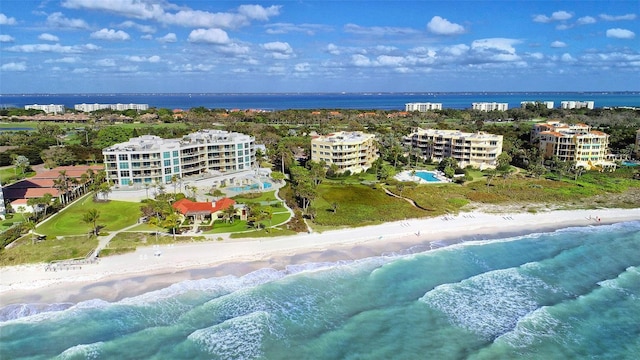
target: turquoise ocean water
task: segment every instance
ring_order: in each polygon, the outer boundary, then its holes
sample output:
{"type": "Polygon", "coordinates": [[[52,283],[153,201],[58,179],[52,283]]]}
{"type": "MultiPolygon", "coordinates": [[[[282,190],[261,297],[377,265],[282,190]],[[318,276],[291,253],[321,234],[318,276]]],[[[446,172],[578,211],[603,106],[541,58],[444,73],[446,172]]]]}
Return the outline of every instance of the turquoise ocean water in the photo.
{"type": "Polygon", "coordinates": [[[640,221],[611,225],[571,228],[551,232],[501,239],[465,242],[420,253],[381,256],[354,261],[290,266],[284,270],[263,269],[241,277],[221,277],[180,282],[169,287],[112,303],[94,300],[73,304],[27,304],[5,307],[0,313],[0,354],[2,359],[420,359],[637,359],[640,352],[640,221]]]}

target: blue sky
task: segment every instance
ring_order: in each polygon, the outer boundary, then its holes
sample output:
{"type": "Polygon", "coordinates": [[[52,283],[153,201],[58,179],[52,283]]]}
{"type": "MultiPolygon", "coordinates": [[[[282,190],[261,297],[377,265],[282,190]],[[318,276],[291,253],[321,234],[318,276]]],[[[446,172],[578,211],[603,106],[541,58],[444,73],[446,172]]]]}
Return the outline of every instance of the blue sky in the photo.
{"type": "Polygon", "coordinates": [[[535,91],[640,91],[640,0],[596,1],[355,1],[280,1],[266,2],[154,0],[1,0],[0,5],[0,93],[223,92],[324,92],[535,91]]]}

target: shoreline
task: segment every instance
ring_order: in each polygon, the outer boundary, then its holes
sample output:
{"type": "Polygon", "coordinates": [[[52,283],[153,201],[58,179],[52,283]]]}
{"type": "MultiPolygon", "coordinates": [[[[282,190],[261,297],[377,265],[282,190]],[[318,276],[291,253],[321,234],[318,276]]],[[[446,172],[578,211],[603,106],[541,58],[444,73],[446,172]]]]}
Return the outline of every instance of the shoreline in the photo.
{"type": "Polygon", "coordinates": [[[182,281],[224,276],[241,276],[262,268],[285,269],[290,265],[351,261],[370,257],[417,253],[464,242],[505,238],[535,233],[549,232],[564,228],[601,225],[640,220],[640,211],[636,209],[599,209],[595,210],[558,210],[536,213],[491,214],[482,212],[463,213],[453,216],[407,220],[368,226],[284,237],[183,243],[160,247],[142,247],[131,253],[103,258],[96,264],[89,264],[75,270],[45,271],[45,264],[23,265],[0,268],[0,307],[16,304],[73,303],[94,299],[116,301],[166,287],[182,281]],[[160,249],[161,256],[153,255],[160,249]]]}

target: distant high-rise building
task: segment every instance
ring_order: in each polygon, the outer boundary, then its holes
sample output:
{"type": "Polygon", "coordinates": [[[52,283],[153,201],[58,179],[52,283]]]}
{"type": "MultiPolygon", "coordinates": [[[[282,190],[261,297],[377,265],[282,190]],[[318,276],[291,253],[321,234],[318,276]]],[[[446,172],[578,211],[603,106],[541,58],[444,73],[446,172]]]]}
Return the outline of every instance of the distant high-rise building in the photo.
{"type": "Polygon", "coordinates": [[[553,109],[554,107],[554,102],[552,101],[522,101],[521,104],[521,108],[526,108],[527,105],[538,105],[538,104],[542,105],[548,109],[553,109]]]}
{"type": "Polygon", "coordinates": [[[561,108],[564,109],[582,109],[580,108],[594,109],[594,101],[562,101],[561,104],[561,108]]]}
{"type": "Polygon", "coordinates": [[[63,105],[54,105],[56,104],[42,105],[34,104],[32,105],[25,105],[25,110],[34,109],[43,111],[48,114],[54,113],[52,114],[64,113],[65,111],[65,106],[63,105]]]}
{"type": "Polygon", "coordinates": [[[508,110],[508,103],[501,103],[491,102],[493,103],[485,102],[481,102],[477,103],[472,103],[472,109],[475,110],[484,111],[488,112],[489,111],[504,111],[508,110]]]}
{"type": "Polygon", "coordinates": [[[416,111],[423,112],[435,110],[442,110],[442,103],[432,103],[426,102],[428,103],[406,103],[405,106],[405,111],[416,111]]]}
{"type": "Polygon", "coordinates": [[[115,104],[88,104],[82,103],[84,104],[77,104],[73,107],[76,111],[89,112],[106,109],[119,111],[132,110],[143,111],[148,110],[149,107],[148,104],[119,104],[121,103],[115,104]]]}

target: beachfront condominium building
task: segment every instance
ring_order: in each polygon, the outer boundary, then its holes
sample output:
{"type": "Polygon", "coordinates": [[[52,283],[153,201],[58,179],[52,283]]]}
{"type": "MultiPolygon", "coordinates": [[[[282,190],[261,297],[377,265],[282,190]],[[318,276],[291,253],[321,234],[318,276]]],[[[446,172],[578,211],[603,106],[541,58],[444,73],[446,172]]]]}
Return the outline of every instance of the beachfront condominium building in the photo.
{"type": "Polygon", "coordinates": [[[414,111],[425,112],[435,110],[442,110],[442,103],[432,103],[426,102],[428,103],[406,103],[405,106],[405,111],[412,112],[410,111],[414,111]]]}
{"type": "Polygon", "coordinates": [[[311,161],[318,162],[324,161],[329,168],[333,163],[337,166],[340,172],[350,171],[352,173],[357,173],[365,171],[371,167],[373,163],[378,157],[378,153],[375,141],[375,135],[361,132],[339,132],[321,136],[314,136],[311,140],[311,161]]]}
{"type": "Polygon", "coordinates": [[[108,179],[119,185],[130,185],[156,183],[169,183],[175,175],[180,178],[209,174],[224,174],[251,170],[255,163],[255,138],[245,134],[215,130],[202,130],[187,135],[180,139],[163,139],[157,136],[147,135],[131,139],[126,142],[114,145],[102,151],[108,179]]]}
{"type": "Polygon", "coordinates": [[[422,157],[434,161],[439,162],[448,157],[454,158],[460,167],[465,167],[470,166],[481,169],[494,168],[497,166],[497,158],[502,152],[503,136],[481,132],[473,133],[467,133],[456,130],[447,130],[425,129],[417,128],[410,134],[404,137],[404,143],[414,149],[419,149],[422,157]]]}
{"type": "Polygon", "coordinates": [[[562,101],[561,104],[561,108],[564,109],[582,109],[580,108],[594,109],[594,101],[562,101]]]}
{"type": "Polygon", "coordinates": [[[484,111],[488,112],[489,111],[504,111],[508,110],[508,103],[501,103],[491,102],[493,103],[485,102],[479,102],[475,103],[472,103],[472,109],[475,110],[484,111]]]}
{"type": "Polygon", "coordinates": [[[56,114],[61,113],[61,114],[65,112],[65,106],[63,105],[59,105],[53,104],[45,105],[33,104],[31,105],[25,105],[25,110],[31,110],[29,109],[39,110],[43,111],[48,114],[56,114]]]}
{"type": "Polygon", "coordinates": [[[609,162],[605,161],[608,150],[609,139],[609,135],[603,132],[594,130],[588,125],[580,123],[576,124],[567,124],[556,121],[548,121],[550,122],[534,124],[531,134],[532,141],[537,141],[540,151],[547,159],[555,156],[561,161],[576,161],[578,165],[589,169],[595,166],[610,166],[609,162]]]}
{"type": "Polygon", "coordinates": [[[521,108],[525,108],[528,106],[526,105],[542,106],[548,109],[553,109],[554,107],[554,102],[552,101],[522,101],[521,104],[521,108]]]}
{"type": "Polygon", "coordinates": [[[106,109],[120,111],[130,110],[143,111],[148,110],[149,107],[148,104],[96,104],[75,104],[74,107],[75,111],[90,112],[106,109]]]}

